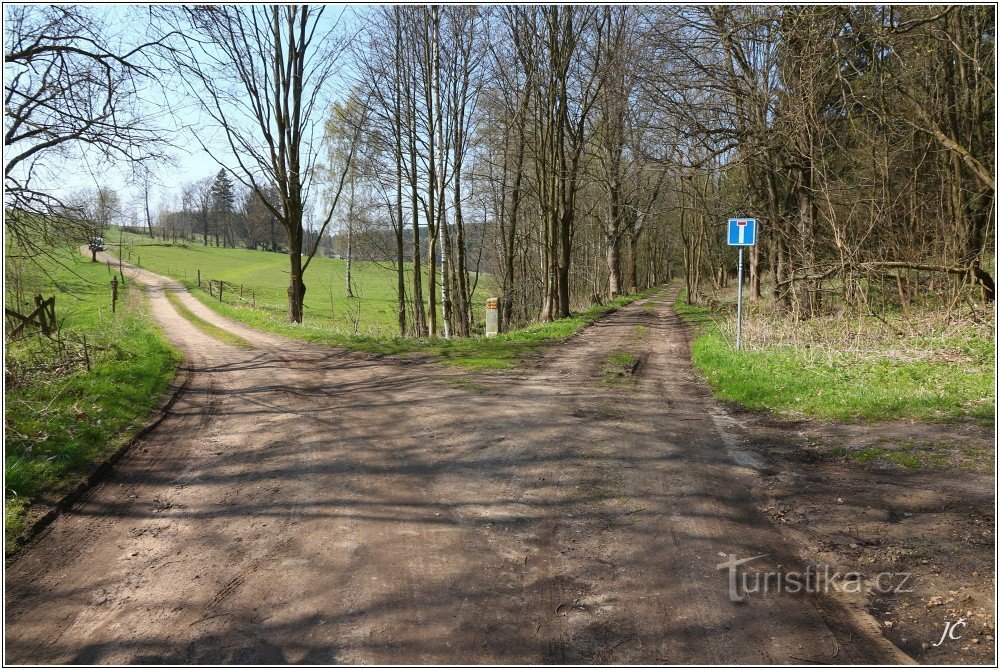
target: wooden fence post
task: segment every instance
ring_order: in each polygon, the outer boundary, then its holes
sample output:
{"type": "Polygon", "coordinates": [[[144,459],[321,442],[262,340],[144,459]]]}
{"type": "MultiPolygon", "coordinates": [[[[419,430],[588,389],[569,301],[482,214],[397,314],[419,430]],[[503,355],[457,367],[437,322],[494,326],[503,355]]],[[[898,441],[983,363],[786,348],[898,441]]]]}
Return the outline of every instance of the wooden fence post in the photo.
{"type": "Polygon", "coordinates": [[[42,333],[47,335],[54,332],[56,324],[54,304],[55,296],[48,299],[43,299],[40,294],[34,297],[37,315],[38,324],[42,333]]]}
{"type": "Polygon", "coordinates": [[[41,332],[46,333],[48,332],[45,310],[42,309],[43,301],[41,295],[35,295],[34,298],[38,321],[41,332]]]}
{"type": "Polygon", "coordinates": [[[57,323],[55,312],[55,296],[48,299],[42,299],[40,295],[35,295],[35,308],[28,316],[23,315],[12,309],[5,307],[5,317],[18,321],[6,335],[12,340],[16,339],[28,325],[37,325],[42,333],[48,335],[56,331],[57,323]]]}

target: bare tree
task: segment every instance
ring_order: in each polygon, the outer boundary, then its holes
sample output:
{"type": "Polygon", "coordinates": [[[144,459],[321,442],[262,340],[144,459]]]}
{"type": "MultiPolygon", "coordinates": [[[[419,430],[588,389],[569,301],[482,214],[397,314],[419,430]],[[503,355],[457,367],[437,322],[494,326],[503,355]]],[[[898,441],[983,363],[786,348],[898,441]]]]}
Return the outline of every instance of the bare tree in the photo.
{"type": "MultiPolygon", "coordinates": [[[[403,31],[407,20],[406,9],[399,6],[384,6],[369,14],[363,34],[364,39],[355,41],[354,57],[358,72],[358,87],[368,99],[368,123],[364,129],[361,143],[371,180],[380,194],[394,232],[398,327],[400,336],[407,336],[406,248],[404,182],[409,183],[410,168],[406,164],[406,143],[413,133],[405,96],[412,95],[407,66],[408,56],[403,43],[403,31]]],[[[414,260],[415,296],[412,322],[418,335],[422,331],[423,317],[419,264],[419,229],[415,227],[412,244],[417,248],[414,260]]]]}
{"type": "Polygon", "coordinates": [[[43,254],[56,237],[80,237],[73,226],[80,213],[71,211],[54,194],[54,185],[61,183],[66,160],[85,158],[95,166],[116,163],[137,166],[162,158],[162,132],[146,113],[139,91],[150,83],[154,71],[146,57],[155,43],[125,44],[107,35],[103,11],[74,5],[9,5],[4,8],[5,111],[4,116],[5,206],[9,213],[8,230],[22,248],[43,254]],[[25,213],[45,216],[21,216],[25,213]]]}
{"type": "Polygon", "coordinates": [[[352,277],[353,245],[361,194],[362,171],[356,149],[359,135],[363,130],[367,122],[367,108],[354,91],[344,104],[336,103],[332,107],[325,129],[324,140],[327,146],[327,158],[326,171],[331,183],[331,197],[336,198],[340,187],[340,174],[346,173],[346,190],[347,204],[344,221],[347,237],[347,247],[345,275],[345,288],[347,297],[355,297],[352,277]]]}
{"type": "Polygon", "coordinates": [[[227,151],[203,143],[202,147],[249,189],[253,190],[286,231],[290,264],[289,321],[302,322],[305,290],[304,275],[315,254],[337,206],[346,175],[344,170],[327,209],[320,214],[318,232],[307,249],[304,243],[303,217],[315,185],[324,117],[329,106],[325,97],[333,83],[345,42],[337,23],[323,6],[186,6],[166,15],[171,25],[184,24],[185,40],[176,44],[171,56],[205,115],[223,132],[227,151]],[[273,202],[265,192],[272,187],[278,192],[278,202],[273,202]]]}

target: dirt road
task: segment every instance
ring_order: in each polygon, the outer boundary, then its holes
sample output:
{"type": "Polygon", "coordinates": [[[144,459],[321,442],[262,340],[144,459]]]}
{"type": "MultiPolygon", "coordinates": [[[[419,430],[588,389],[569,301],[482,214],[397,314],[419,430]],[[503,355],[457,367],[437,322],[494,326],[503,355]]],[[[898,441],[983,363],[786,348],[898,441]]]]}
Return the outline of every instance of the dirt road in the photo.
{"type": "Polygon", "coordinates": [[[689,367],[685,334],[665,295],[635,304],[592,326],[527,371],[481,378],[432,364],[373,359],[266,336],[223,319],[165,278],[141,272],[156,317],[187,358],[190,380],[169,415],[112,475],[19,554],[7,568],[7,663],[714,663],[899,662],[907,659],[834,598],[784,594],[754,595],[736,605],[727,594],[727,575],[716,567],[727,556],[765,556],[752,565],[760,570],[797,565],[797,553],[750,500],[751,457],[737,450],[736,428],[715,405],[689,367]],[[176,291],[193,312],[250,340],[256,349],[236,349],[210,339],[174,312],[163,291],[176,291]],[[627,351],[639,358],[633,374],[609,374],[606,356],[627,351]]]}

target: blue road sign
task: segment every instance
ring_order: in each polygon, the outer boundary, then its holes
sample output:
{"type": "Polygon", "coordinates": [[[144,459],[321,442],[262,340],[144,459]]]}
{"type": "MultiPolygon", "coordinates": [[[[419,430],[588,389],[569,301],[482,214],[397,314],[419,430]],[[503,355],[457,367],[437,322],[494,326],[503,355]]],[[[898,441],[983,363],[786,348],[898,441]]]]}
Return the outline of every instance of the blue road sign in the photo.
{"type": "Polygon", "coordinates": [[[728,220],[728,245],[733,246],[751,246],[755,245],[756,239],[756,220],[752,218],[732,218],[728,220]]]}

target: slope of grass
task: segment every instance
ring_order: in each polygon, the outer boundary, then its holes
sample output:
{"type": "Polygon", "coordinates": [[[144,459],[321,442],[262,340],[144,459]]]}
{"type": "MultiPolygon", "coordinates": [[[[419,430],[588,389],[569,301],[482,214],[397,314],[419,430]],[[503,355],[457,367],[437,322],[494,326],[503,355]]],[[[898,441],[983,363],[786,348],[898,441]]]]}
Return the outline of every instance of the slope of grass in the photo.
{"type": "MultiPolygon", "coordinates": [[[[127,442],[157,407],[174,374],[180,358],[148,317],[143,293],[129,289],[120,294],[117,313],[111,314],[110,278],[106,266],[93,264],[69,250],[56,254],[57,262],[44,262],[45,272],[26,264],[20,271],[24,294],[56,295],[56,312],[61,324],[62,347],[45,338],[33,337],[8,345],[6,352],[5,535],[7,552],[17,547],[29,517],[29,507],[34,500],[53,501],[84,478],[94,467],[127,442]],[[82,342],[85,336],[91,365],[88,372],[82,342]]],[[[8,292],[7,304],[13,307],[13,296],[8,292]]]]}
{"type": "Polygon", "coordinates": [[[864,351],[840,349],[815,342],[793,347],[786,344],[762,345],[736,352],[730,335],[732,316],[714,315],[709,308],[688,306],[680,298],[674,305],[680,315],[695,327],[696,335],[692,344],[692,359],[720,398],[740,403],[750,409],[841,420],[882,420],[900,418],[943,420],[971,418],[993,425],[995,398],[994,342],[972,333],[955,334],[942,338],[924,337],[902,338],[892,344],[864,351]]]}
{"type": "MultiPolygon", "coordinates": [[[[287,254],[209,246],[196,242],[174,244],[132,234],[123,234],[122,259],[159,274],[174,277],[189,286],[196,286],[199,270],[205,286],[209,279],[225,281],[224,301],[254,306],[260,313],[284,320],[288,308],[289,260],[287,254]],[[243,300],[238,297],[241,284],[243,288],[243,300]]],[[[397,331],[396,273],[392,264],[361,261],[352,262],[353,298],[347,296],[345,280],[346,261],[317,256],[306,271],[305,324],[345,334],[378,337],[393,336],[397,331]]],[[[109,252],[118,255],[119,234],[113,231],[108,238],[109,252]]],[[[477,287],[476,304],[482,304],[486,279],[484,275],[477,287]]],[[[408,288],[412,266],[406,264],[408,288]]]]}

